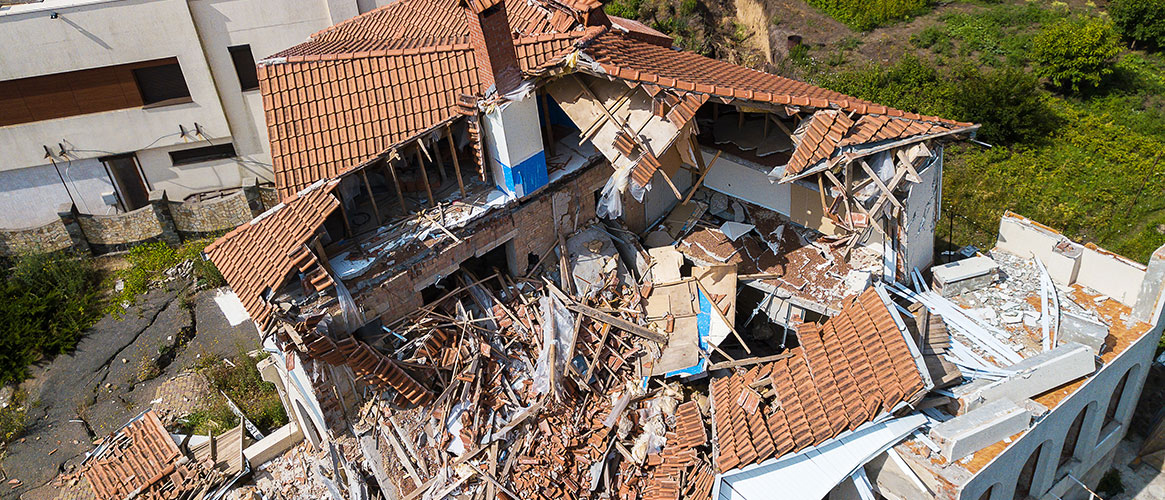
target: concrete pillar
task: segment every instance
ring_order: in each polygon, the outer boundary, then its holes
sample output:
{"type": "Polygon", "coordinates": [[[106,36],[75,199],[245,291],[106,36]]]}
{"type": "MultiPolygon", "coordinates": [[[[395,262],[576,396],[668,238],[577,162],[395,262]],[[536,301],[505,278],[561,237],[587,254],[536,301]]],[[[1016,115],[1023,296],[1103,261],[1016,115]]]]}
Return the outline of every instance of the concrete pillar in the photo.
{"type": "Polygon", "coordinates": [[[242,180],[241,188],[245,195],[248,205],[250,208],[252,217],[256,217],[265,211],[261,197],[261,194],[258,185],[258,179],[254,177],[247,177],[242,180]]]}
{"type": "Polygon", "coordinates": [[[58,215],[71,239],[73,248],[82,253],[91,254],[92,250],[77,220],[77,210],[75,204],[71,203],[64,203],[59,206],[58,211],[58,215]]]}
{"type": "Polygon", "coordinates": [[[523,197],[548,184],[548,171],[535,95],[531,95],[519,101],[512,101],[485,115],[485,132],[486,150],[496,186],[510,195],[523,197]]]}
{"type": "Polygon", "coordinates": [[[1163,299],[1162,294],[1165,285],[1165,244],[1152,254],[1142,284],[1132,311],[1132,319],[1156,325],[1162,314],[1163,299]]]}
{"type": "Polygon", "coordinates": [[[158,237],[160,240],[172,245],[179,245],[181,241],[171,214],[169,208],[169,203],[164,190],[154,190],[149,193],[149,203],[152,207],[161,227],[161,233],[158,237]]]}

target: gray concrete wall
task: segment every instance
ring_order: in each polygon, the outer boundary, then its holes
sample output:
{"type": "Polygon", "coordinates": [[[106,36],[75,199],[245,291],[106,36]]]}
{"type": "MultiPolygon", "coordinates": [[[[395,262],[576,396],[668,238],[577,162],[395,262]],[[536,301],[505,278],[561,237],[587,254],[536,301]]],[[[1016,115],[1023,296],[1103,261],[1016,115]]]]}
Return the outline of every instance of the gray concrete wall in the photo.
{"type": "Polygon", "coordinates": [[[987,489],[995,485],[989,500],[1010,500],[1013,496],[1017,475],[1034,450],[1044,443],[1031,490],[1036,498],[1051,498],[1055,495],[1066,500],[1087,499],[1087,494],[1066,475],[1070,473],[1093,487],[1110,464],[1116,445],[1125,435],[1162,330],[1159,321],[1157,326],[1102,368],[1071,395],[1060,402],[1025,434],[978,472],[961,490],[959,499],[978,500],[987,489]],[[1079,436],[1073,459],[1061,468],[1058,463],[1068,429],[1085,406],[1089,408],[1079,436]],[[1126,373],[1130,374],[1113,423],[1105,426],[1103,420],[1111,397],[1120,380],[1126,373]]]}

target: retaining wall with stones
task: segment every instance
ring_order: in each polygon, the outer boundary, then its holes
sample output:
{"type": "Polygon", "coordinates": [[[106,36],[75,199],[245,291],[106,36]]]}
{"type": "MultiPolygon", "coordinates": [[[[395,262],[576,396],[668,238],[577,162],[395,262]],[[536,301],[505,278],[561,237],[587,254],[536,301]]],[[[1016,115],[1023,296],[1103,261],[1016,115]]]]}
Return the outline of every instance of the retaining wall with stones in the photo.
{"type": "Polygon", "coordinates": [[[0,230],[0,255],[14,255],[31,253],[52,252],[63,250],[73,246],[73,241],[70,235],[61,219],[57,219],[40,226],[20,229],[0,230]]]}
{"type": "Polygon", "coordinates": [[[149,203],[143,207],[129,212],[111,215],[99,215],[77,214],[76,218],[86,239],[94,252],[100,254],[118,251],[123,251],[136,244],[153,241],[163,241],[177,245],[180,241],[169,213],[169,202],[162,191],[155,191],[150,193],[149,203]]]}
{"type": "Polygon", "coordinates": [[[177,232],[184,238],[197,238],[227,231],[247,222],[253,218],[253,210],[248,201],[247,191],[240,189],[234,193],[202,202],[169,202],[169,210],[174,222],[177,232]]]}
{"type": "Polygon", "coordinates": [[[203,202],[178,202],[168,200],[164,191],[151,191],[148,205],[130,212],[110,215],[80,214],[75,205],[65,203],[58,211],[59,219],[40,226],[15,229],[0,229],[0,255],[15,255],[40,252],[67,251],[100,254],[123,251],[137,244],[153,241],[164,241],[174,245],[186,239],[195,239],[228,231],[250,220],[277,203],[274,186],[258,185],[254,179],[246,179],[238,191],[203,202]]]}

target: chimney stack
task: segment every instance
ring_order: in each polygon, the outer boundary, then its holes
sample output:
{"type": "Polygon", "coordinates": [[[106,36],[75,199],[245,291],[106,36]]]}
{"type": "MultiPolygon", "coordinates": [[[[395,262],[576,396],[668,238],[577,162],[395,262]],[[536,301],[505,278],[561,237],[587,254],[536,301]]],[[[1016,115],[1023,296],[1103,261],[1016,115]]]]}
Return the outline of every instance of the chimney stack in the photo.
{"type": "Polygon", "coordinates": [[[480,80],[487,90],[491,85],[496,87],[497,94],[502,95],[510,93],[520,85],[522,78],[504,0],[462,0],[462,5],[466,8],[467,23],[470,29],[470,42],[473,48],[480,80]]]}

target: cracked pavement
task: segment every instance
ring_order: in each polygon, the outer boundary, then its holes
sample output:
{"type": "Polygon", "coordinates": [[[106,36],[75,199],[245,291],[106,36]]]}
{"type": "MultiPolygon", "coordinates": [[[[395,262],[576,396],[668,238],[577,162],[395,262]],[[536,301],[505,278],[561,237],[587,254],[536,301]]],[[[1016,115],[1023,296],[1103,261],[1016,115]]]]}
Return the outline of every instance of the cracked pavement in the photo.
{"type": "Polygon", "coordinates": [[[56,357],[49,363],[32,368],[32,377],[21,386],[27,391],[30,406],[28,412],[29,423],[24,435],[10,444],[0,464],[5,479],[20,479],[19,488],[2,488],[0,498],[53,499],[58,489],[50,482],[61,472],[72,469],[93,446],[92,442],[121,427],[125,422],[148,408],[158,386],[169,377],[193,367],[202,356],[220,358],[259,347],[258,334],[250,321],[231,327],[214,301],[214,290],[197,292],[183,305],[184,282],[171,282],[140,297],[121,319],[105,316],[86,333],[73,353],[56,357]],[[161,370],[150,371],[147,367],[156,360],[164,347],[175,345],[183,332],[193,335],[184,345],[178,346],[172,362],[161,370]]]}

